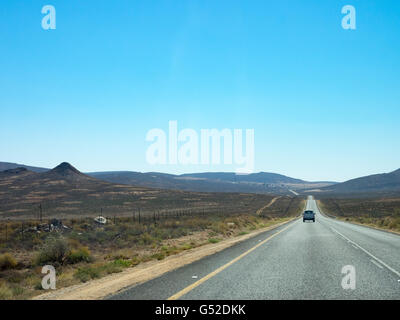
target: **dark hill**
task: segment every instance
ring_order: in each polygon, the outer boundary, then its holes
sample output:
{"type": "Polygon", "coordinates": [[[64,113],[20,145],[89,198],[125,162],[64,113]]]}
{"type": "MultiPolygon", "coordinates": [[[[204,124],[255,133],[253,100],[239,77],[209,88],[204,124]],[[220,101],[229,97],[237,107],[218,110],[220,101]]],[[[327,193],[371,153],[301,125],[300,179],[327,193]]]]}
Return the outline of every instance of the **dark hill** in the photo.
{"type": "Polygon", "coordinates": [[[400,169],[389,173],[377,174],[367,176],[354,179],[327,187],[321,188],[321,190],[325,192],[342,193],[359,193],[382,192],[395,192],[400,191],[400,169]]]}
{"type": "Polygon", "coordinates": [[[18,168],[25,168],[30,171],[39,173],[42,172],[48,171],[50,169],[45,168],[29,166],[21,164],[6,162],[0,162],[0,171],[1,171],[18,168]]]}
{"type": "MultiPolygon", "coordinates": [[[[211,212],[220,214],[225,213],[229,214],[244,212],[253,212],[271,201],[272,195],[267,195],[234,193],[221,195],[221,193],[202,193],[140,187],[107,182],[90,177],[82,173],[68,163],[63,163],[53,169],[42,173],[37,173],[21,168],[0,172],[0,219],[30,219],[37,220],[40,206],[43,210],[43,217],[47,218],[54,217],[91,217],[101,214],[108,216],[119,215],[126,215],[130,217],[140,209],[143,219],[147,216],[148,221],[152,218],[156,211],[161,210],[176,212],[176,210],[188,210],[200,213],[211,212]]],[[[169,175],[150,173],[152,174],[138,174],[139,178],[143,175],[148,178],[161,180],[169,175]]],[[[204,189],[208,189],[207,182],[204,189]]],[[[169,181],[175,181],[171,177],[169,181]]]]}
{"type": "Polygon", "coordinates": [[[4,179],[11,178],[16,179],[32,175],[36,175],[39,173],[33,172],[24,167],[16,167],[18,168],[8,169],[9,170],[0,171],[0,179],[4,179]]]}
{"type": "Polygon", "coordinates": [[[10,169],[2,171],[1,173],[5,175],[15,175],[22,174],[28,172],[28,170],[27,169],[22,167],[17,167],[19,168],[10,169]]]}
{"type": "Polygon", "coordinates": [[[79,174],[83,174],[70,164],[66,162],[64,162],[62,163],[50,171],[48,172],[59,174],[65,176],[76,174],[81,175],[79,174]]]}
{"type": "Polygon", "coordinates": [[[43,173],[40,173],[40,178],[44,179],[48,179],[57,180],[59,179],[72,182],[93,182],[96,180],[91,177],[82,173],[70,164],[66,162],[64,162],[59,165],[53,169],[43,173]]]}

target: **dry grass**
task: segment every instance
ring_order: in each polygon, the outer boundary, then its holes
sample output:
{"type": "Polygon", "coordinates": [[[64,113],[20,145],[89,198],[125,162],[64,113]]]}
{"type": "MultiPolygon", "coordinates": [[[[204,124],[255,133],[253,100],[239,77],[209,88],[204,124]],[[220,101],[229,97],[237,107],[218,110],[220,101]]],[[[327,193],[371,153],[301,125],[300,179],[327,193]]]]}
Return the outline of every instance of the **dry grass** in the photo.
{"type": "Polygon", "coordinates": [[[195,215],[186,214],[183,210],[176,215],[154,216],[149,216],[139,222],[137,217],[111,217],[105,226],[96,224],[92,218],[75,218],[62,220],[70,228],[52,232],[42,232],[26,231],[37,225],[36,221],[14,221],[0,223],[0,254],[12,253],[15,263],[8,264],[13,268],[4,268],[0,273],[2,284],[0,291],[0,299],[25,299],[42,293],[41,284],[41,265],[46,264],[55,265],[57,272],[57,288],[68,286],[95,279],[153,260],[162,260],[169,256],[194,248],[226,239],[247,234],[252,231],[282,222],[300,213],[305,200],[298,198],[282,197],[266,208],[266,203],[270,203],[271,198],[249,213],[206,213],[195,215]],[[263,207],[262,214],[257,215],[256,210],[263,207]]]}
{"type": "Polygon", "coordinates": [[[400,232],[400,198],[377,198],[347,199],[349,198],[341,199],[336,199],[331,198],[327,199],[323,199],[319,200],[319,204],[323,212],[337,217],[343,220],[362,224],[383,229],[392,230],[390,231],[400,232]]]}

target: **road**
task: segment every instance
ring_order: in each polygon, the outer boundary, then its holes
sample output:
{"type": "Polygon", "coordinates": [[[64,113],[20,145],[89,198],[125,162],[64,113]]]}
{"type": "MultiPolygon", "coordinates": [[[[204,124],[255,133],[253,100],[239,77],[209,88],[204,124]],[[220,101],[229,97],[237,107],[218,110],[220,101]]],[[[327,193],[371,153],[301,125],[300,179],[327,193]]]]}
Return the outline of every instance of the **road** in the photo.
{"type": "Polygon", "coordinates": [[[390,233],[335,220],[321,214],[314,199],[310,196],[307,201],[307,208],[316,211],[316,222],[304,222],[299,219],[250,239],[218,253],[139,285],[134,286],[107,299],[144,300],[151,299],[201,299],[219,300],[226,299],[263,300],[280,299],[400,299],[400,236],[390,233]],[[348,270],[355,271],[355,280],[346,278],[346,284],[355,284],[355,289],[342,286],[343,278],[351,276],[347,274],[348,270]],[[346,266],[353,266],[348,269],[342,270],[346,266]]]}

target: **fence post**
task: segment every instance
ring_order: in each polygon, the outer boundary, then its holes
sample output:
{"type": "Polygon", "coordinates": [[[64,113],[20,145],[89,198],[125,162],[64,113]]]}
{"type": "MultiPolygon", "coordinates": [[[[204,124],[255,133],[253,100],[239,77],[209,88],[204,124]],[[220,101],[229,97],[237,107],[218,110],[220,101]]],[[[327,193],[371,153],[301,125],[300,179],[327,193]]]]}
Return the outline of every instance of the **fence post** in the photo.
{"type": "Polygon", "coordinates": [[[42,221],[42,205],[40,202],[39,208],[40,212],[39,210],[39,219],[41,223],[42,221]]]}

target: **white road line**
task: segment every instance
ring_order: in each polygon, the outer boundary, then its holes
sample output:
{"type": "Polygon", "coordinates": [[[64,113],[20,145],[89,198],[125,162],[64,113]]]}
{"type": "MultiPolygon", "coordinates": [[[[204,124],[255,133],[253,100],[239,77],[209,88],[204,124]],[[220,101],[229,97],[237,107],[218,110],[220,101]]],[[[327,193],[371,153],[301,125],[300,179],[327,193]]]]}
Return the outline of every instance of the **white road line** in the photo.
{"type": "Polygon", "coordinates": [[[384,268],[374,260],[372,259],[369,260],[378,267],[382,269],[384,268]]]}
{"type": "Polygon", "coordinates": [[[350,239],[345,236],[335,229],[331,227],[331,229],[348,241],[354,245],[356,246],[382,265],[386,267],[387,269],[391,271],[395,274],[400,277],[400,272],[396,271],[395,269],[391,267],[387,264],[378,258],[376,257],[368,251],[350,239]]]}

